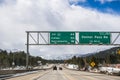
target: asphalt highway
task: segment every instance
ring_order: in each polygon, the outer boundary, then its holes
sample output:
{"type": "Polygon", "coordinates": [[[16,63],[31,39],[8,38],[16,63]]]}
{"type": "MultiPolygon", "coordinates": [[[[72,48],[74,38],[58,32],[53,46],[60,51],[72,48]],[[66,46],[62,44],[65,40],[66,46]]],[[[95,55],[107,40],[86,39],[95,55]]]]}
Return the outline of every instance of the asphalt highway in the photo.
{"type": "Polygon", "coordinates": [[[52,70],[40,71],[35,73],[22,76],[11,78],[6,80],[120,80],[120,76],[112,76],[104,74],[94,73],[80,71],[76,71],[64,69],[62,70],[52,70]]]}

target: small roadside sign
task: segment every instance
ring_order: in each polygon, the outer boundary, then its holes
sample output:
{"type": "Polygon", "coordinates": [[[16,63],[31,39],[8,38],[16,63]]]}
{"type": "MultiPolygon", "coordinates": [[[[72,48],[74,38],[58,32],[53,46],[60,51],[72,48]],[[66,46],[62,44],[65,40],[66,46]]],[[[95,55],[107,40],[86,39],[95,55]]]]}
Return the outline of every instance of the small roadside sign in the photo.
{"type": "Polygon", "coordinates": [[[95,62],[91,62],[90,65],[93,67],[96,65],[95,62]]]}
{"type": "Polygon", "coordinates": [[[117,54],[119,54],[120,56],[120,48],[118,51],[117,49],[117,54]]]}

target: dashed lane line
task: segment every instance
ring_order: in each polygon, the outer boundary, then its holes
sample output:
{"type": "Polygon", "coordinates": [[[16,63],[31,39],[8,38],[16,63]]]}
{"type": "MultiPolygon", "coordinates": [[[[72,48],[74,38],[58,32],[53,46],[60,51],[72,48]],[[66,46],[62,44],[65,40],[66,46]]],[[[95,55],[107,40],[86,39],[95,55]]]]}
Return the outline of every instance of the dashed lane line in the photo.
{"type": "Polygon", "coordinates": [[[49,73],[51,72],[51,70],[43,74],[38,77],[33,79],[33,80],[37,80],[49,73]]]}
{"type": "Polygon", "coordinates": [[[69,80],[77,80],[73,77],[68,75],[68,72],[67,75],[64,71],[63,75],[69,80]]]}

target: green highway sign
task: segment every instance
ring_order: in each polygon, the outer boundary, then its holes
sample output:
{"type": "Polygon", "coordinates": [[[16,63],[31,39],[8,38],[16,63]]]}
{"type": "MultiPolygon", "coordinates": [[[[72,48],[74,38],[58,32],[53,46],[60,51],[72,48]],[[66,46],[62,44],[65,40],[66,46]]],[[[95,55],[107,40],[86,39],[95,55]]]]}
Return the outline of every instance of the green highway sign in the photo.
{"type": "Polygon", "coordinates": [[[75,36],[75,32],[50,32],[50,44],[75,44],[76,37],[75,36]]]}
{"type": "Polygon", "coordinates": [[[110,32],[79,32],[79,44],[110,44],[111,43],[111,39],[110,32]]]}

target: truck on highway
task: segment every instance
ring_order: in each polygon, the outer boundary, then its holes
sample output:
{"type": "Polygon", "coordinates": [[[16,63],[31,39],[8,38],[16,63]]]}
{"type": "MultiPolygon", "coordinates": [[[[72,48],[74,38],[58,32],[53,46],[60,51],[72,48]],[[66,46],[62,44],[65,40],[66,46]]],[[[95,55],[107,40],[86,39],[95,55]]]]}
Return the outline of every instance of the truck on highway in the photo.
{"type": "Polygon", "coordinates": [[[102,73],[106,73],[108,67],[99,67],[100,72],[102,73]]]}
{"type": "Polygon", "coordinates": [[[72,69],[76,69],[77,70],[78,69],[78,65],[72,64],[68,64],[67,68],[72,69]]]}
{"type": "Polygon", "coordinates": [[[100,72],[107,73],[105,74],[111,75],[115,74],[120,75],[120,68],[108,67],[100,67],[99,70],[100,68],[100,72]]]}
{"type": "Polygon", "coordinates": [[[118,68],[108,67],[106,73],[107,74],[111,74],[109,75],[115,74],[120,75],[120,68],[118,68]]]}

